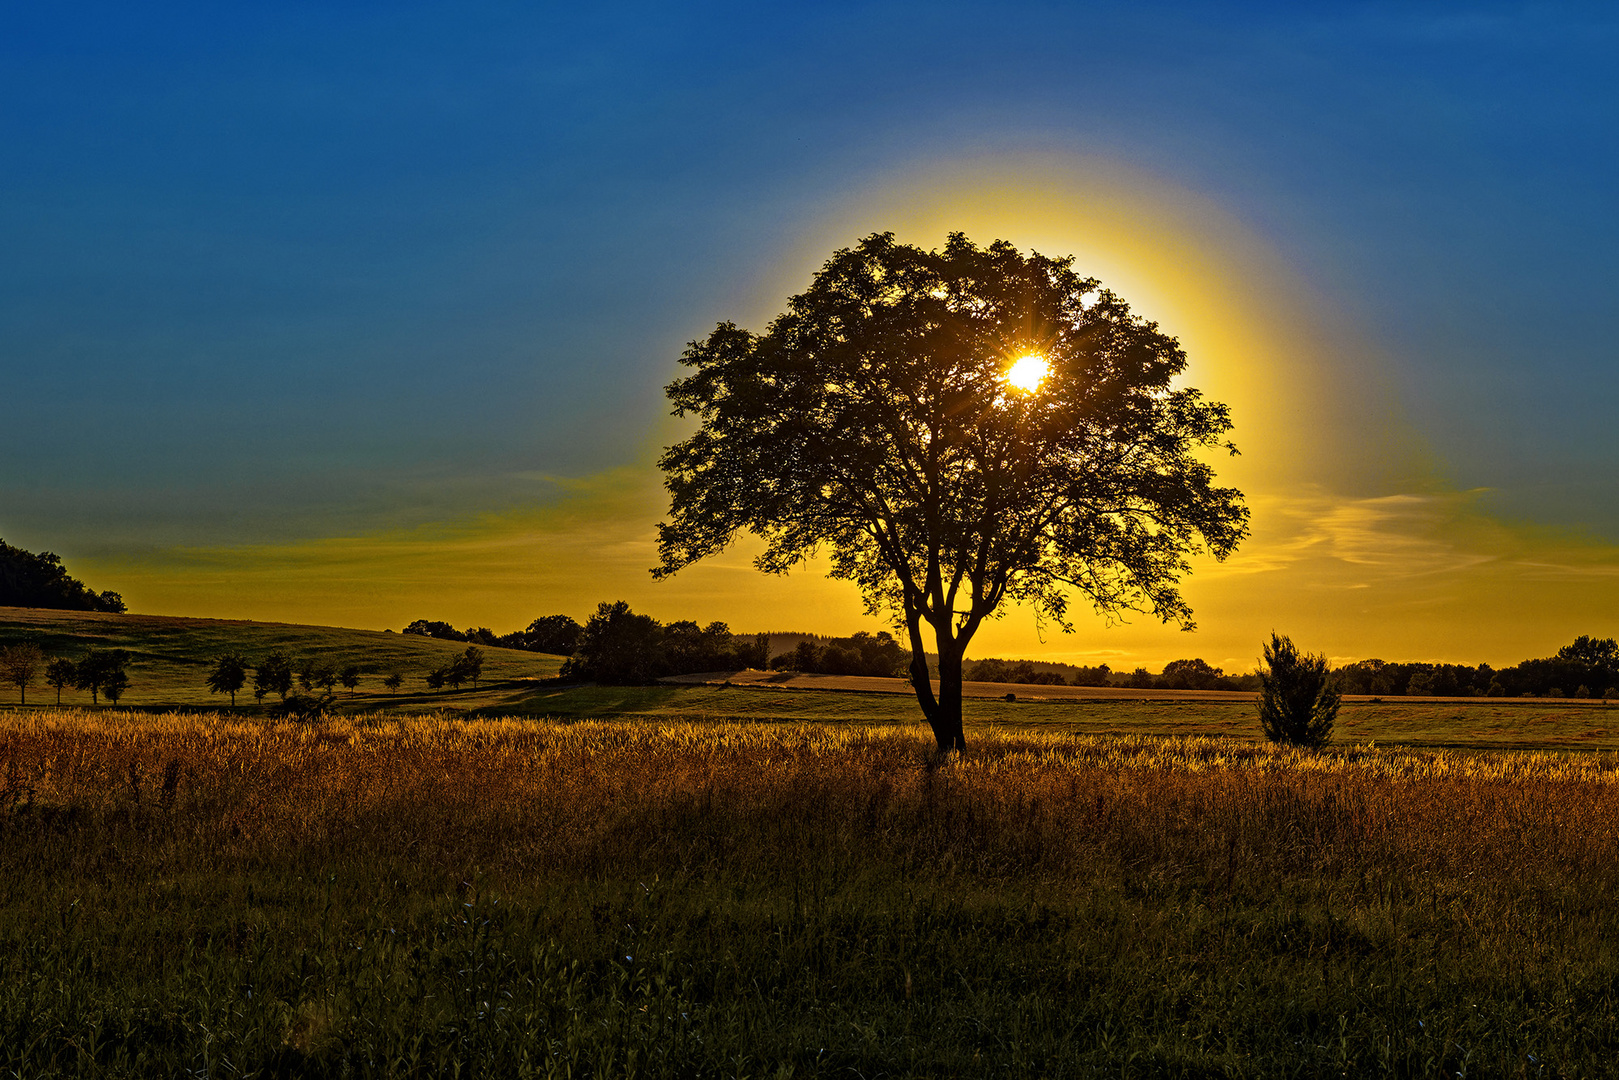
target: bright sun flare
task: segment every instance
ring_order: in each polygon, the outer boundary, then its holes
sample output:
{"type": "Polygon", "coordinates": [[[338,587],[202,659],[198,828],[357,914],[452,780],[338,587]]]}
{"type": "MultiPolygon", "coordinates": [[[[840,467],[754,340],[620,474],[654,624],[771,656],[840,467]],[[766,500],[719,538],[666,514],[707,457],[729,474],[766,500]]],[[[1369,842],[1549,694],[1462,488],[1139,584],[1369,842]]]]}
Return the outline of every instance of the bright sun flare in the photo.
{"type": "Polygon", "coordinates": [[[1049,371],[1048,361],[1040,354],[1029,354],[1017,360],[1004,376],[1005,382],[1028,393],[1036,390],[1049,371]]]}

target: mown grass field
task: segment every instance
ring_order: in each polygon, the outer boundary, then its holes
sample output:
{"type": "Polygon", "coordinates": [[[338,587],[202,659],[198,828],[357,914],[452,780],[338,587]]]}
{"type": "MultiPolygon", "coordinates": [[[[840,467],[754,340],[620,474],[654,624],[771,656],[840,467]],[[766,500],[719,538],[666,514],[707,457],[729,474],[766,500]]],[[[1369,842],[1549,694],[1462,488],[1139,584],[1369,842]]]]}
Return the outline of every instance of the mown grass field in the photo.
{"type": "Polygon", "coordinates": [[[598,696],[603,719],[353,716],[309,724],[202,713],[13,711],[0,719],[0,1074],[22,1076],[1606,1076],[1619,1049],[1619,756],[1343,747],[1320,754],[1284,751],[1232,738],[1082,735],[984,725],[967,754],[940,763],[919,730],[868,723],[733,723],[634,717],[598,696]]]}

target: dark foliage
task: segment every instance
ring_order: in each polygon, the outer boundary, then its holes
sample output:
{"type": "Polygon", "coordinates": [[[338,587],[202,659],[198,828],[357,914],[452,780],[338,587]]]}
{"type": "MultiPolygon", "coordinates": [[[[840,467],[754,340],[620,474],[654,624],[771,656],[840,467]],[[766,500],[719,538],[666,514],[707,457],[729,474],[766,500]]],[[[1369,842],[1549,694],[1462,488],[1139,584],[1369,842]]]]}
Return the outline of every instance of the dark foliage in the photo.
{"type": "Polygon", "coordinates": [[[467,641],[467,636],[447,622],[417,619],[403,629],[404,634],[437,638],[442,640],[457,641],[467,641]]]}
{"type": "Polygon", "coordinates": [[[780,654],[769,662],[772,668],[819,674],[894,677],[901,675],[910,661],[908,653],[884,630],[874,635],[863,631],[846,638],[831,638],[821,644],[809,639],[800,641],[793,652],[780,654]]]}
{"type": "Polygon", "coordinates": [[[646,684],[669,672],[664,652],[662,627],[656,619],[631,612],[626,601],[602,602],[596,612],[583,628],[574,655],[561,667],[561,678],[586,680],[609,684],[646,684]]]}
{"type": "Polygon", "coordinates": [[[702,428],[660,459],[671,496],[670,520],[660,526],[661,577],[718,552],[744,531],[766,541],[759,569],[784,573],[818,550],[830,552],[833,576],[856,583],[871,610],[891,610],[906,630],[914,690],[941,750],[964,747],[961,713],[962,660],[973,634],[1006,601],[1022,602],[1066,630],[1069,598],[1078,594],[1104,614],[1136,609],[1190,627],[1192,615],[1177,586],[1191,551],[1227,555],[1248,532],[1240,492],[1217,486],[1202,451],[1228,447],[1229,410],[1175,384],[1188,362],[1178,343],[1065,260],[1023,253],[1002,240],[982,249],[955,232],[942,250],[926,251],[877,233],[834,255],[761,336],[724,322],[681,357],[692,373],[666,387],[677,415],[696,415],[702,428]],[[1049,371],[1034,389],[1014,389],[1006,379],[1013,361],[1029,353],[1044,357],[1049,371]],[[938,692],[930,682],[928,651],[937,653],[938,692]]]}
{"type": "Polygon", "coordinates": [[[1550,657],[1526,660],[1498,671],[1486,663],[1475,666],[1419,662],[1397,663],[1376,659],[1360,661],[1340,668],[1334,674],[1342,693],[1384,696],[1563,696],[1564,690],[1577,694],[1577,687],[1586,687],[1589,696],[1607,696],[1604,689],[1619,685],[1619,644],[1612,638],[1600,639],[1582,635],[1550,657]]]}
{"type": "Polygon", "coordinates": [[[0,678],[18,688],[20,704],[26,704],[26,689],[41,673],[46,664],[44,651],[35,642],[24,642],[0,648],[0,678]]]}
{"type": "Polygon", "coordinates": [[[1263,732],[1269,740],[1297,746],[1318,747],[1330,740],[1340,701],[1339,694],[1332,684],[1325,656],[1317,654],[1301,654],[1288,637],[1274,634],[1264,648],[1265,669],[1260,672],[1261,684],[1259,714],[1263,732]]]}
{"type": "Polygon", "coordinates": [[[561,678],[624,685],[646,684],[666,675],[764,668],[768,651],[768,638],[762,634],[749,639],[736,636],[724,622],[711,622],[706,628],[686,619],[665,625],[650,617],[631,612],[626,602],[600,603],[596,613],[580,631],[573,654],[560,671],[561,678]]]}
{"type": "Polygon", "coordinates": [[[293,685],[293,671],[291,659],[286,653],[280,650],[274,650],[263,659],[254,671],[254,691],[256,699],[260,700],[269,693],[277,693],[284,703],[293,685]]]}
{"type": "Polygon", "coordinates": [[[222,655],[217,659],[215,668],[208,678],[208,685],[212,693],[229,693],[233,707],[236,693],[245,685],[248,666],[247,662],[241,654],[233,652],[222,655]]]}
{"type": "Polygon", "coordinates": [[[71,661],[63,657],[58,657],[50,660],[46,666],[45,673],[46,682],[56,689],[56,704],[61,705],[61,691],[65,688],[74,684],[76,673],[76,665],[71,661]]]}
{"type": "Polygon", "coordinates": [[[566,656],[571,656],[577,646],[582,626],[569,616],[559,614],[537,618],[524,629],[501,636],[496,643],[503,647],[566,656]]]}
{"type": "Polygon", "coordinates": [[[0,606],[8,606],[124,613],[126,606],[119,594],[110,591],[98,593],[68,575],[59,556],[49,552],[35,554],[0,541],[0,606]]]}
{"type": "Polygon", "coordinates": [[[965,671],[965,678],[970,681],[1040,685],[1069,685],[1069,681],[1058,671],[1047,669],[1037,669],[1031,661],[1011,661],[996,659],[987,659],[978,662],[965,671]]]}
{"type": "Polygon", "coordinates": [[[93,703],[98,703],[101,696],[106,696],[114,703],[128,685],[126,667],[130,659],[130,653],[121,649],[92,650],[75,665],[74,686],[80,690],[90,690],[93,703]]]}
{"type": "Polygon", "coordinates": [[[484,663],[482,650],[475,645],[469,645],[465,652],[450,665],[446,672],[446,682],[458,689],[465,682],[476,684],[481,675],[484,663]]]}
{"type": "Polygon", "coordinates": [[[1205,690],[1222,689],[1225,677],[1222,669],[1215,668],[1200,658],[1171,661],[1164,669],[1159,681],[1163,689],[1205,690]]]}

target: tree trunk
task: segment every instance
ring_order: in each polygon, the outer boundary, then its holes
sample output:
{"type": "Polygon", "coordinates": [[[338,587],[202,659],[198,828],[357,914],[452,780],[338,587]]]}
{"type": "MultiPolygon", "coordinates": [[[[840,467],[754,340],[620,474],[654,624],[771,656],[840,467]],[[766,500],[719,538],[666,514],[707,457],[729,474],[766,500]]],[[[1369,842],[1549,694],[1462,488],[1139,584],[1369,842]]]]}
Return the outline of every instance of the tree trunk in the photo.
{"type": "Polygon", "coordinates": [[[962,670],[963,654],[958,642],[946,642],[942,633],[939,645],[939,686],[936,715],[930,718],[940,753],[966,749],[962,716],[962,670]]]}
{"type": "Polygon", "coordinates": [[[940,689],[937,696],[933,690],[925,653],[920,614],[915,608],[906,611],[906,622],[912,648],[910,678],[920,706],[935,736],[940,753],[966,749],[962,721],[961,698],[963,643],[953,640],[948,633],[936,633],[940,660],[940,689]]]}

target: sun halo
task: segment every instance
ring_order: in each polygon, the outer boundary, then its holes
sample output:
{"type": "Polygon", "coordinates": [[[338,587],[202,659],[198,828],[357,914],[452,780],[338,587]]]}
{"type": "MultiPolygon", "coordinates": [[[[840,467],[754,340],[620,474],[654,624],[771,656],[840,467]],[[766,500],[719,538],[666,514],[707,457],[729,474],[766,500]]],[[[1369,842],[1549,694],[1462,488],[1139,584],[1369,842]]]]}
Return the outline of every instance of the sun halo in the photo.
{"type": "Polygon", "coordinates": [[[1049,364],[1045,357],[1036,353],[1031,353],[1016,360],[1003,376],[1005,382],[1014,387],[1025,392],[1034,392],[1049,373],[1049,364]]]}

